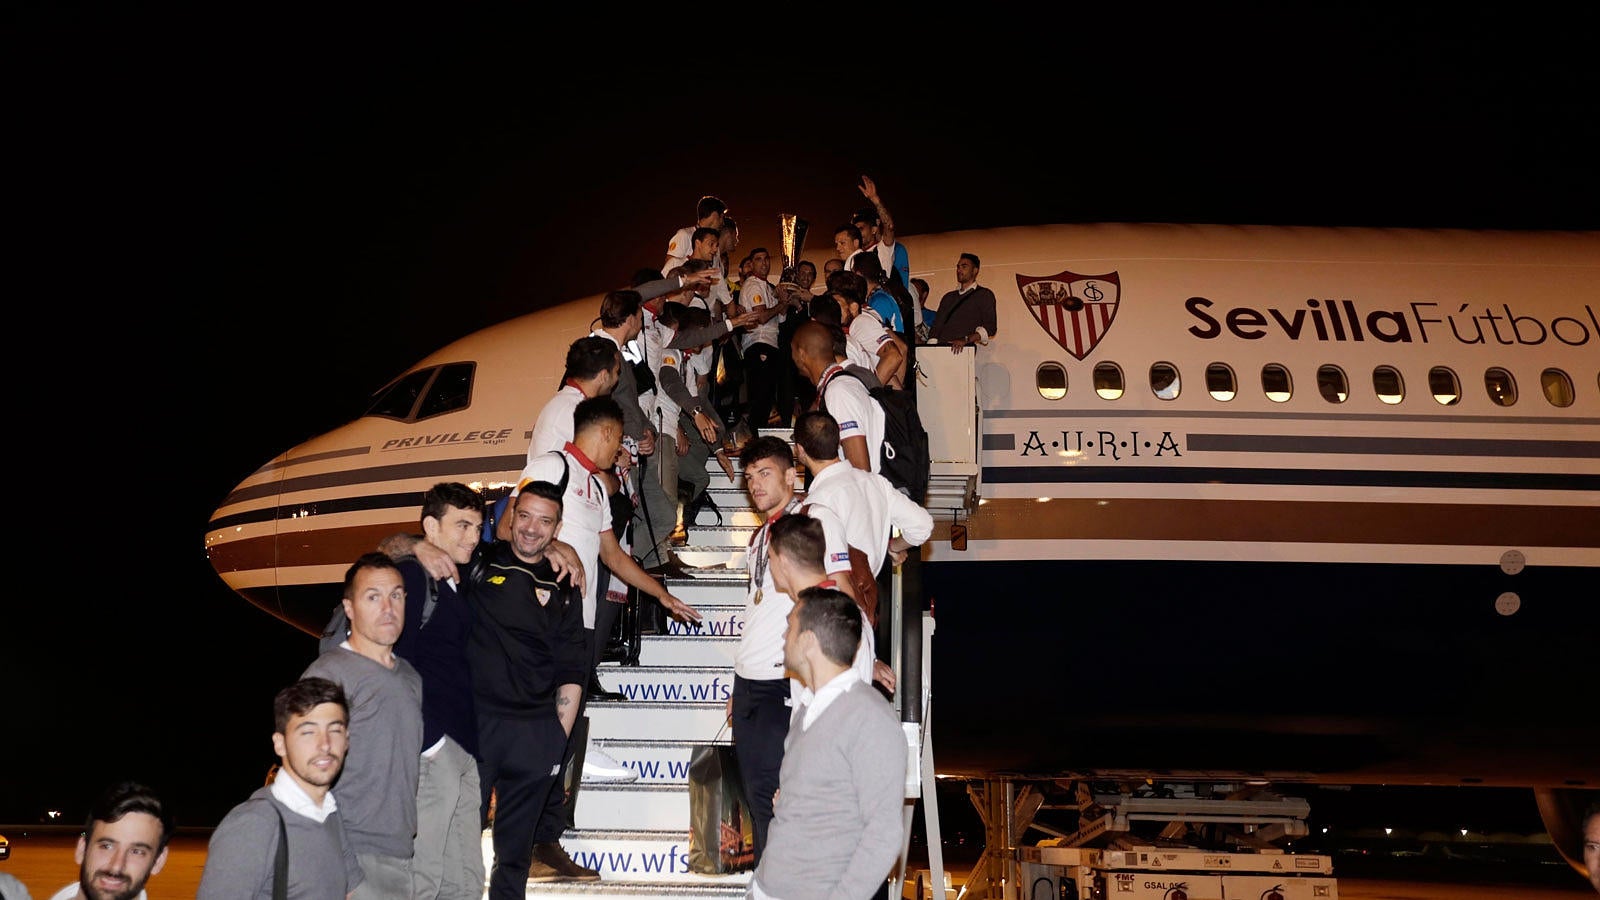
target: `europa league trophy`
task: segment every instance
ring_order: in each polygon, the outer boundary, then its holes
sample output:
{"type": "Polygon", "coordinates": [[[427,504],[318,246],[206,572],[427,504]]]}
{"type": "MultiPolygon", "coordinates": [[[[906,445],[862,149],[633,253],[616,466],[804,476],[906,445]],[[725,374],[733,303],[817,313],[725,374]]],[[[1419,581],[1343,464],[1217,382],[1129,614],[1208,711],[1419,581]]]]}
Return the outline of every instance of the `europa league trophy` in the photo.
{"type": "Polygon", "coordinates": [[[792,214],[780,214],[780,236],[783,268],[785,272],[796,266],[800,258],[809,225],[807,221],[792,214]]]}

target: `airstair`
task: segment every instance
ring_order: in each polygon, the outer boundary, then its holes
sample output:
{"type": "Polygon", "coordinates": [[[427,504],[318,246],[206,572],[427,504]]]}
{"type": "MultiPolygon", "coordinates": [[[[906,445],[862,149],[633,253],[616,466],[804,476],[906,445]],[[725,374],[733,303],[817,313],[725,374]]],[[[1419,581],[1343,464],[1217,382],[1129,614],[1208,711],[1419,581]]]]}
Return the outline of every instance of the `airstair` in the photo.
{"type": "MultiPolygon", "coordinates": [[[[721,514],[721,523],[706,509],[696,522],[686,522],[687,544],[676,548],[680,560],[695,568],[691,577],[666,579],[671,593],[695,607],[705,619],[696,626],[669,621],[667,633],[641,635],[637,666],[603,662],[598,672],[602,685],[629,698],[623,701],[591,701],[587,706],[591,743],[639,773],[638,781],[626,784],[583,783],[579,788],[573,827],[561,841],[575,862],[601,872],[599,883],[528,883],[525,898],[586,897],[744,897],[751,873],[718,876],[697,874],[689,868],[690,805],[687,772],[694,745],[731,742],[731,728],[725,728],[727,700],[732,691],[734,655],[742,633],[747,579],[744,550],[762,520],[750,505],[737,464],[731,480],[713,457],[707,463],[710,496],[721,514]]],[[[939,360],[943,366],[960,366],[955,376],[968,390],[943,394],[944,404],[956,409],[954,434],[939,431],[940,416],[921,403],[936,459],[927,505],[936,520],[971,511],[976,495],[971,353],[939,360]]],[[[925,691],[905,694],[910,686],[929,683],[931,618],[902,623],[897,614],[895,631],[912,627],[911,654],[896,647],[892,657],[902,685],[896,704],[915,708],[904,726],[908,743],[907,798],[923,797],[930,851],[936,854],[939,834],[925,691]],[[922,678],[908,677],[905,670],[920,671],[922,678]]],[[[902,860],[908,847],[914,804],[906,804],[902,860]]],[[[494,861],[490,831],[483,833],[486,865],[494,861]]],[[[762,432],[788,440],[787,430],[766,429],[762,432]]],[[[937,875],[943,867],[932,859],[937,875]]]]}

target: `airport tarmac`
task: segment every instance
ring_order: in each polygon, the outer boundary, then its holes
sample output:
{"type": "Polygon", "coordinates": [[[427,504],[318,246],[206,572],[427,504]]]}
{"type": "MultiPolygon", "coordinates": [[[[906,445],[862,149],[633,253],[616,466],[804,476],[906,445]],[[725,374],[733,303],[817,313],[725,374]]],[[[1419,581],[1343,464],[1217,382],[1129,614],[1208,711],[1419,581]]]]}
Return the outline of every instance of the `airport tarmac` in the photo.
{"type": "MultiPolygon", "coordinates": [[[[1400,880],[1393,878],[1359,878],[1339,876],[1339,895],[1346,900],[1547,900],[1596,896],[1574,871],[1569,885],[1491,882],[1475,883],[1400,880]]],[[[45,900],[78,875],[74,857],[75,837],[61,834],[29,834],[13,828],[1,831],[11,839],[11,859],[0,863],[0,870],[19,878],[29,889],[34,900],[45,900]]],[[[195,897],[205,860],[207,836],[179,836],[174,839],[164,870],[149,881],[147,891],[152,900],[195,897]]],[[[952,864],[952,877],[958,885],[965,869],[952,864]]],[[[910,897],[912,888],[908,885],[905,896],[910,897]]]]}

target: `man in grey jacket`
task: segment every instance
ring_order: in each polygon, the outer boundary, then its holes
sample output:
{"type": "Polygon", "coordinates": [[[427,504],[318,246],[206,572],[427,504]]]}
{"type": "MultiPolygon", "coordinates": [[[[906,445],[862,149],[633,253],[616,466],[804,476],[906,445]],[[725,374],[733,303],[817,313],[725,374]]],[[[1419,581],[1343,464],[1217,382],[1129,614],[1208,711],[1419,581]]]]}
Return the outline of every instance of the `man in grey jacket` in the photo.
{"type": "Polygon", "coordinates": [[[280,691],[274,701],[273,747],[281,762],[273,781],[230,810],[211,835],[198,893],[199,900],[234,900],[238,898],[272,898],[281,833],[286,838],[287,897],[341,900],[362,880],[362,872],[349,845],[331,787],[341,770],[348,746],[348,713],[345,695],[340,686],[324,678],[307,677],[280,691]]]}
{"type": "Polygon", "coordinates": [[[766,848],[746,895],[755,900],[810,900],[814,898],[868,898],[883,890],[900,853],[907,745],[896,716],[884,697],[864,686],[851,666],[861,637],[862,617],[851,597],[831,588],[812,587],[799,592],[789,616],[784,648],[785,663],[806,685],[793,712],[766,848]]]}

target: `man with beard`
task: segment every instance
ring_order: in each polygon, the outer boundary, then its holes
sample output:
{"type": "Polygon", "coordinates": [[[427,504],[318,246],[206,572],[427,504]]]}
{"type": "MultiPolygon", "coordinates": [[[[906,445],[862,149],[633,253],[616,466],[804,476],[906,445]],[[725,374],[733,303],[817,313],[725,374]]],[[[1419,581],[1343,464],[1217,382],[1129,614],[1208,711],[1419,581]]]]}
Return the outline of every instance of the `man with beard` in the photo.
{"type": "Polygon", "coordinates": [[[413,839],[417,829],[417,794],[423,737],[421,677],[410,663],[393,652],[405,620],[406,594],[402,573],[388,555],[376,551],[363,554],[345,573],[342,605],[351,627],[346,641],[323,652],[301,675],[323,677],[342,686],[348,702],[351,745],[339,784],[339,803],[349,841],[365,877],[352,893],[355,899],[408,897],[412,890],[413,839]]]}
{"type": "Polygon", "coordinates": [[[138,783],[124,782],[111,787],[92,808],[84,831],[76,845],[76,859],[80,866],[79,880],[52,895],[50,900],[145,900],[144,886],[151,876],[161,871],[167,858],[167,845],[173,832],[173,820],[154,791],[138,783]]]}
{"type": "Polygon", "coordinates": [[[494,857],[487,896],[499,900],[524,897],[529,881],[599,881],[599,872],[576,864],[557,840],[565,827],[559,804],[547,803],[553,791],[561,791],[560,771],[591,666],[584,632],[582,591],[559,583],[546,551],[564,519],[563,489],[556,483],[535,480],[521,485],[514,501],[509,537],[479,551],[488,574],[473,581],[468,596],[475,614],[468,651],[479,730],[480,787],[485,811],[492,791],[495,797],[493,832],[494,857]]]}
{"type": "Polygon", "coordinates": [[[341,686],[323,678],[309,676],[282,690],[275,697],[272,743],[281,763],[271,784],[260,788],[226,815],[211,835],[198,893],[200,900],[243,898],[270,899],[274,893],[278,853],[286,858],[286,896],[340,900],[364,878],[349,844],[331,787],[342,767],[348,745],[348,709],[341,686]],[[287,842],[279,849],[280,834],[287,842]]]}

